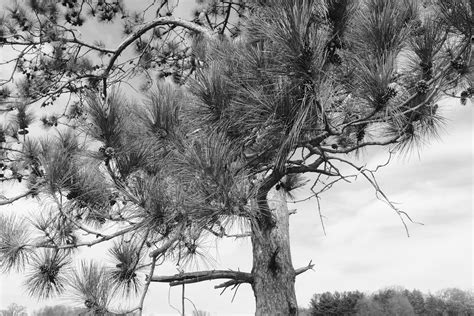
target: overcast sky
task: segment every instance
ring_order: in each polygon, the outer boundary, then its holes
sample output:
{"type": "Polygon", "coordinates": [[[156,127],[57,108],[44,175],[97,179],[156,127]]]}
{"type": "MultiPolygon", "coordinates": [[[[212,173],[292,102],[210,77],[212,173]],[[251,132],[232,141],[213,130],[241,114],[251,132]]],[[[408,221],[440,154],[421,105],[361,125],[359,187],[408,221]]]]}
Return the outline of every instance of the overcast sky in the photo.
{"type": "MultiPolygon", "coordinates": [[[[409,238],[395,213],[385,204],[376,199],[373,189],[362,178],[354,183],[337,185],[323,196],[322,205],[327,235],[323,233],[314,201],[296,204],[297,214],[290,216],[293,263],[296,268],[306,265],[311,259],[315,266],[314,271],[309,271],[297,277],[296,290],[299,305],[305,307],[315,292],[357,290],[370,292],[387,286],[398,285],[411,289],[416,288],[426,292],[433,292],[448,287],[471,288],[473,284],[473,200],[473,106],[470,102],[464,107],[455,100],[445,100],[440,107],[448,120],[439,140],[433,140],[417,152],[407,156],[394,157],[391,164],[378,172],[379,183],[392,200],[399,202],[400,208],[425,225],[409,224],[409,238]]],[[[253,293],[248,285],[241,285],[232,303],[233,292],[226,291],[221,297],[220,291],[212,289],[218,281],[186,286],[186,295],[199,309],[211,312],[215,315],[252,315],[254,311],[253,293]]],[[[209,243],[211,253],[215,253],[216,263],[206,268],[251,270],[251,255],[250,242],[243,240],[230,240],[215,246],[214,242],[209,243]]],[[[23,280],[19,274],[0,275],[0,310],[13,302],[27,306],[30,311],[46,305],[69,303],[58,300],[39,302],[27,296],[21,284],[23,280]]],[[[179,306],[181,288],[170,288],[165,284],[152,284],[145,303],[147,315],[178,315],[170,305],[179,306]]],[[[0,212],[6,214],[38,211],[38,207],[31,199],[0,208],[0,212]]],[[[388,156],[381,152],[372,152],[363,157],[371,165],[384,162],[388,156]]],[[[178,271],[171,265],[164,265],[156,269],[156,274],[173,274],[178,271]]],[[[89,251],[88,255],[101,259],[104,248],[89,251]]],[[[306,191],[302,190],[298,194],[304,198],[306,191]]],[[[189,303],[188,312],[193,309],[189,303]]]]}

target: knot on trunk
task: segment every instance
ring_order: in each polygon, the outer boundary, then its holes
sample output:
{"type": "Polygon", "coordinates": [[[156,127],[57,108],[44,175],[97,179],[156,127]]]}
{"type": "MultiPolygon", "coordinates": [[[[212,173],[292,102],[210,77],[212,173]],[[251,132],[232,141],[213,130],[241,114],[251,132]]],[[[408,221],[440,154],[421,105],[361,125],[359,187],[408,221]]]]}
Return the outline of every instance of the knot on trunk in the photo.
{"type": "Polygon", "coordinates": [[[294,302],[290,301],[289,304],[289,309],[290,315],[297,315],[297,309],[296,302],[294,302]]]}
{"type": "Polygon", "coordinates": [[[268,266],[269,272],[270,270],[275,277],[281,269],[281,264],[279,259],[279,255],[280,249],[281,248],[277,247],[274,252],[273,252],[269,261],[268,266]]]}

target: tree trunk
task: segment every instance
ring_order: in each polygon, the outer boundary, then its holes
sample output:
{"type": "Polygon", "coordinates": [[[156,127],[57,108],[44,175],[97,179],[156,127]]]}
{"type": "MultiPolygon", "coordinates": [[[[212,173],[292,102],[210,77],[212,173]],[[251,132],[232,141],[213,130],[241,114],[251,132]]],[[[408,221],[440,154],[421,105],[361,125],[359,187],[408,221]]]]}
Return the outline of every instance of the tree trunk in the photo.
{"type": "Polygon", "coordinates": [[[297,315],[297,305],[294,286],[295,280],[295,274],[291,259],[289,233],[289,217],[285,193],[283,189],[278,190],[272,189],[268,196],[268,206],[272,215],[271,224],[265,223],[254,227],[252,236],[253,256],[253,269],[252,267],[253,282],[252,286],[256,301],[256,316],[279,315],[297,315]]]}

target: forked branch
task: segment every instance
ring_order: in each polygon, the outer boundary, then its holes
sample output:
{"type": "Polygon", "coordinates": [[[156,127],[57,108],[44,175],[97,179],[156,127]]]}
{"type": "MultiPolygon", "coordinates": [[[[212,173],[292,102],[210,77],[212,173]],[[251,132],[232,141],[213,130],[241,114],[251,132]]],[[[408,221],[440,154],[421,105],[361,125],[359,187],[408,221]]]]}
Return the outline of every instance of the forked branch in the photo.
{"type": "Polygon", "coordinates": [[[307,266],[301,268],[295,269],[295,275],[298,275],[303,273],[309,270],[312,270],[314,266],[314,265],[311,260],[308,264],[307,266]]]}
{"type": "Polygon", "coordinates": [[[413,220],[406,212],[401,210],[397,207],[395,205],[388,197],[385,193],[380,187],[373,173],[379,168],[385,165],[378,165],[375,171],[367,169],[363,166],[359,166],[347,160],[337,157],[332,157],[330,158],[344,163],[358,171],[360,175],[364,177],[374,189],[376,194],[376,197],[380,200],[384,202],[391,208],[394,210],[400,219],[405,229],[407,236],[410,237],[409,231],[406,223],[405,218],[411,222],[417,224],[423,224],[413,220]]]}
{"type": "MultiPolygon", "coordinates": [[[[228,270],[211,270],[209,271],[202,271],[176,274],[171,276],[152,276],[150,280],[153,282],[169,283],[171,287],[185,284],[196,283],[203,281],[222,279],[230,279],[230,280],[215,286],[215,288],[225,288],[245,283],[253,283],[253,276],[251,273],[228,270]]],[[[308,265],[294,270],[296,276],[314,268],[314,265],[311,260],[308,265]]]]}

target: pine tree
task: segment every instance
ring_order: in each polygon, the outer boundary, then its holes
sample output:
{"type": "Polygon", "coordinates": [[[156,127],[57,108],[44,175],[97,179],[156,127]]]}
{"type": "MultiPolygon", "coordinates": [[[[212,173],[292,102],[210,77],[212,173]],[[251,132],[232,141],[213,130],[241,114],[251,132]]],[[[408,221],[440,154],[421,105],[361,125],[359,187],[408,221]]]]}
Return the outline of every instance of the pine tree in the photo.
{"type": "Polygon", "coordinates": [[[175,17],[171,1],[156,1],[141,12],[128,12],[119,0],[33,0],[25,4],[13,4],[0,22],[0,44],[20,51],[12,60],[13,74],[1,82],[1,108],[15,119],[0,128],[2,181],[23,181],[27,189],[23,194],[0,201],[0,206],[34,195],[47,205],[40,217],[27,222],[21,218],[0,217],[0,263],[5,270],[30,268],[28,279],[30,294],[42,298],[72,292],[91,312],[101,315],[113,311],[112,297],[139,292],[142,296],[134,311],[141,311],[147,291],[152,282],[164,282],[174,286],[216,279],[227,280],[215,288],[234,288],[249,282],[256,297],[256,315],[296,315],[295,277],[313,267],[312,263],[294,270],[290,254],[288,201],[306,182],[303,175],[311,175],[313,198],[352,175],[340,173],[343,166],[350,167],[376,189],[377,196],[389,204],[405,224],[412,219],[392,203],[377,184],[372,171],[357,163],[354,155],[366,148],[377,146],[392,152],[414,149],[427,138],[435,136],[441,120],[436,102],[446,93],[459,97],[464,104],[473,94],[470,70],[473,9],[471,0],[435,0],[424,10],[417,1],[401,0],[338,1],[334,0],[201,1],[191,20],[175,17]],[[155,275],[155,268],[163,259],[174,260],[184,269],[196,258],[207,257],[201,246],[204,239],[230,237],[235,223],[242,230],[238,236],[251,238],[253,263],[252,272],[222,270],[182,272],[172,276],[155,275]],[[106,268],[86,261],[71,271],[75,250],[111,241],[115,266],[106,268]],[[125,38],[114,48],[101,41],[89,42],[79,33],[91,23],[121,24],[125,38]],[[35,116],[43,111],[42,124],[60,133],[40,140],[29,133],[35,116]],[[128,84],[137,87],[140,78],[143,101],[138,97],[131,102],[119,91],[128,84]],[[48,108],[62,107],[61,113],[48,113],[48,108]]]}

